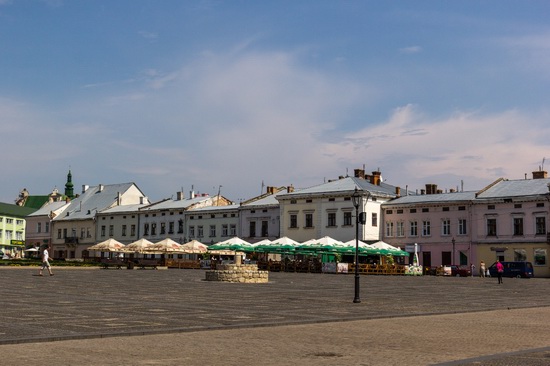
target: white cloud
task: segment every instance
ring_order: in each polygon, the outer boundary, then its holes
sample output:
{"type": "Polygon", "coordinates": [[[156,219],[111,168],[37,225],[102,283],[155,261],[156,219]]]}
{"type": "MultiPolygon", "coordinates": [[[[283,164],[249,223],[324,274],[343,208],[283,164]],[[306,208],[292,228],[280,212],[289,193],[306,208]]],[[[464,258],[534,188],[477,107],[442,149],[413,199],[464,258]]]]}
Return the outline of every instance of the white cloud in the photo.
{"type": "Polygon", "coordinates": [[[407,54],[413,54],[418,53],[422,51],[422,47],[418,46],[411,46],[407,47],[401,48],[398,50],[402,53],[407,54]]]}
{"type": "Polygon", "coordinates": [[[549,116],[547,112],[542,112],[537,116],[514,110],[487,115],[477,112],[458,112],[448,117],[437,119],[422,114],[416,106],[408,105],[396,109],[386,122],[374,126],[370,126],[348,135],[342,143],[332,145],[330,150],[333,154],[349,159],[354,155],[367,157],[369,164],[373,164],[372,169],[381,166],[386,172],[385,177],[391,176],[391,184],[421,187],[426,183],[435,183],[447,188],[455,188],[463,179],[470,183],[468,189],[480,189],[484,185],[501,176],[512,179],[522,178],[524,172],[529,174],[539,167],[535,164],[547,155],[548,147],[547,142],[550,137],[550,128],[545,122],[549,116]],[[432,178],[440,181],[431,182],[432,178]]]}

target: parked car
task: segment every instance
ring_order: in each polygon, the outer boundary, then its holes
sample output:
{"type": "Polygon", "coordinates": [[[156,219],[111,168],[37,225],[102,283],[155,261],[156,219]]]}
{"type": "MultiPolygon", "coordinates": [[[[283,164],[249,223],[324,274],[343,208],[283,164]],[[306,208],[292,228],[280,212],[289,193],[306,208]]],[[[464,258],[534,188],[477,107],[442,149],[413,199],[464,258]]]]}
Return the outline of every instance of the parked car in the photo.
{"type": "Polygon", "coordinates": [[[447,265],[449,266],[446,267],[451,267],[451,276],[462,277],[466,277],[471,276],[471,270],[469,266],[447,265]]]}
{"type": "MultiPolygon", "coordinates": [[[[534,277],[533,267],[531,262],[521,261],[514,261],[512,262],[502,262],[504,269],[503,277],[529,278],[534,277]]],[[[496,262],[489,267],[489,272],[492,278],[497,276],[496,262]]]]}

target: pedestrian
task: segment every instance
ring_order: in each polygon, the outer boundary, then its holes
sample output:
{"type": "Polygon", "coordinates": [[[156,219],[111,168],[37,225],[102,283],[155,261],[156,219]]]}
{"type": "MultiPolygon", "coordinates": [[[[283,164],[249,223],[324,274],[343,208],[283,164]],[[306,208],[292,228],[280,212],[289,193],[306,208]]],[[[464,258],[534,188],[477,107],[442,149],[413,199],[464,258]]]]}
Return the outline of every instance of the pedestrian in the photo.
{"type": "Polygon", "coordinates": [[[501,262],[497,259],[496,266],[498,278],[498,284],[502,284],[502,276],[504,271],[504,267],[501,262]]]}
{"type": "Polygon", "coordinates": [[[486,266],[484,261],[482,260],[481,259],[480,266],[480,274],[479,272],[480,277],[485,278],[486,272],[486,266]]]}
{"type": "Polygon", "coordinates": [[[47,247],[43,250],[42,255],[42,265],[39,272],[39,276],[43,276],[43,271],[46,267],[49,273],[51,277],[53,275],[49,261],[49,250],[51,250],[51,247],[47,247]]]}

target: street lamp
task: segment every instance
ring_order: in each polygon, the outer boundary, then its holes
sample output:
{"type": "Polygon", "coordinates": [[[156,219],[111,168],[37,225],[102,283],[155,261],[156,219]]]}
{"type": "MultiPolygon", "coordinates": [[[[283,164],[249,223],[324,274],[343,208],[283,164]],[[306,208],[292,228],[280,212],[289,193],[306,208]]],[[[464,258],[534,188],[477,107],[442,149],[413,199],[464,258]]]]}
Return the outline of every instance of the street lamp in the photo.
{"type": "Polygon", "coordinates": [[[355,235],[356,242],[355,255],[355,295],[353,301],[355,303],[360,303],[361,301],[359,295],[360,286],[359,279],[359,264],[358,260],[359,256],[359,246],[358,242],[359,230],[359,215],[358,211],[361,197],[358,190],[356,186],[353,194],[352,198],[356,213],[355,218],[356,218],[355,223],[356,232],[355,235]]]}

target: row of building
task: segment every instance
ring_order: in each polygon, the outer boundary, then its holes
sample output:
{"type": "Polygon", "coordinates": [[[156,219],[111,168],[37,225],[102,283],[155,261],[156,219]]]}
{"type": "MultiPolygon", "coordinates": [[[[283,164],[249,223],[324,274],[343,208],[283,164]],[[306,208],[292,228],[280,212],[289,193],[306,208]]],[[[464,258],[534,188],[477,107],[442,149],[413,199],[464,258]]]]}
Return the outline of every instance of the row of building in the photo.
{"type": "Polygon", "coordinates": [[[433,184],[429,184],[419,192],[409,192],[383,182],[379,170],[366,175],[364,169],[356,169],[353,176],[346,176],[304,189],[296,190],[292,187],[267,187],[266,193],[237,204],[219,194],[215,196],[203,194],[177,192],[174,198],[153,202],[133,183],[88,186],[84,185],[79,194],[73,194],[72,177],[69,173],[64,196],[54,190],[42,207],[18,219],[26,222],[22,231],[21,221],[9,237],[20,242],[6,243],[9,229],[0,221],[0,239],[5,249],[36,246],[52,244],[54,258],[86,258],[89,254],[86,248],[111,237],[125,244],[144,238],[154,242],[167,238],[183,243],[194,239],[206,244],[213,244],[237,236],[250,242],[287,236],[299,242],[329,236],[342,241],[354,240],[356,233],[356,213],[366,216],[366,223],[359,226],[358,239],[368,243],[381,240],[413,253],[417,243],[421,264],[425,267],[449,264],[476,265],[482,260],[490,265],[497,259],[509,261],[515,260],[532,262],[538,277],[550,277],[550,268],[547,257],[550,240],[548,232],[548,218],[550,202],[550,182],[545,171],[536,171],[531,178],[516,180],[500,179],[478,191],[442,191],[433,184]],[[356,203],[352,198],[356,190],[358,195],[356,203]]]}

